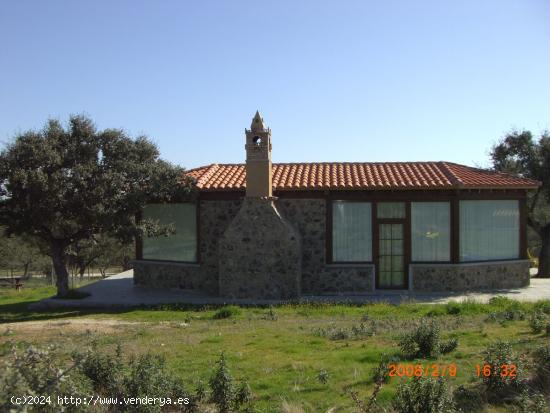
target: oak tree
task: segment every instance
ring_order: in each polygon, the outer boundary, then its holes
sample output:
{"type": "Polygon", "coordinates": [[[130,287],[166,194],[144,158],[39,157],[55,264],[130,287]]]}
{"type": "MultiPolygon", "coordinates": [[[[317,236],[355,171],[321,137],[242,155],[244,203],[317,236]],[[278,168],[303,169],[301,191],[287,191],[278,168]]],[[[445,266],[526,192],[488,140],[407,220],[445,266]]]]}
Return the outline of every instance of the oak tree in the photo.
{"type": "MultiPolygon", "coordinates": [[[[160,159],[157,147],[144,136],[133,139],[120,129],[109,129],[98,131],[91,119],[80,115],[70,117],[68,125],[64,127],[58,120],[49,120],[42,130],[22,132],[0,152],[0,224],[4,225],[8,234],[23,234],[38,238],[48,246],[57,279],[58,296],[62,297],[68,294],[67,252],[70,247],[95,235],[107,235],[114,236],[126,243],[141,234],[144,230],[135,219],[147,202],[170,202],[188,196],[192,186],[188,179],[183,180],[183,169],[160,159]]],[[[148,231],[155,231],[153,224],[148,231]]]]}
{"type": "Polygon", "coordinates": [[[504,136],[492,149],[491,154],[494,168],[499,171],[505,172],[540,181],[542,185],[528,196],[528,224],[541,240],[541,246],[539,256],[539,277],[550,277],[550,132],[543,132],[536,140],[530,131],[512,131],[504,136]]]}

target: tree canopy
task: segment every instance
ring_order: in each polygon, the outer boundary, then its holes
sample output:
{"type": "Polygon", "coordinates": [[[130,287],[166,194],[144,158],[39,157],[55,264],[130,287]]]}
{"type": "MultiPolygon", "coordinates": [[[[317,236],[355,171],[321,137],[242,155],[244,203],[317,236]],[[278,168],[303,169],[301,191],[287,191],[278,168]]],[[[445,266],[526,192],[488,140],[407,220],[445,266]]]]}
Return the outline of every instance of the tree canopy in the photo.
{"type": "Polygon", "coordinates": [[[0,224],[4,225],[8,234],[25,234],[39,238],[48,245],[57,277],[58,296],[66,295],[68,291],[68,276],[66,266],[66,256],[68,247],[82,240],[89,239],[95,234],[108,234],[127,242],[140,235],[143,229],[135,219],[146,203],[178,201],[190,195],[191,182],[183,178],[183,169],[160,159],[157,147],[143,135],[133,140],[123,130],[115,129],[97,130],[91,119],[80,115],[71,117],[66,128],[58,120],[49,120],[41,131],[28,131],[18,135],[0,154],[0,224]]]}
{"type": "Polygon", "coordinates": [[[550,277],[550,132],[544,131],[536,140],[530,131],[512,131],[493,147],[491,153],[494,168],[499,171],[505,172],[540,181],[542,186],[528,196],[528,224],[541,239],[541,245],[539,257],[539,276],[550,277]]]}

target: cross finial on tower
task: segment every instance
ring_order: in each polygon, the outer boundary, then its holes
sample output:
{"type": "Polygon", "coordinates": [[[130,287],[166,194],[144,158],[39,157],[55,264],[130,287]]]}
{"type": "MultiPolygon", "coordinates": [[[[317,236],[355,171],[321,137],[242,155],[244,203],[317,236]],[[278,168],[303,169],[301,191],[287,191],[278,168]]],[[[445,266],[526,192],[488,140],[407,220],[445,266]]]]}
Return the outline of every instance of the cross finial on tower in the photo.
{"type": "Polygon", "coordinates": [[[263,119],[260,114],[258,110],[257,110],[251,124],[251,130],[254,131],[264,131],[265,129],[264,122],[263,124],[263,119]]]}

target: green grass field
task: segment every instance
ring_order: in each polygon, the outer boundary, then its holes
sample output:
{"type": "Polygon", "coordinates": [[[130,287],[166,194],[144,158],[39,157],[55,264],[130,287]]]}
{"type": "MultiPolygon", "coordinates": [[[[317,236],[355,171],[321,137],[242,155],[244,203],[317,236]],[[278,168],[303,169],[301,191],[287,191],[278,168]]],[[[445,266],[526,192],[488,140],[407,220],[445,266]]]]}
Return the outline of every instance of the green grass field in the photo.
{"type": "MultiPolygon", "coordinates": [[[[349,391],[357,391],[362,398],[368,398],[373,388],[372,372],[383,354],[399,356],[398,337],[413,321],[425,316],[438,320],[442,326],[443,338],[457,337],[459,344],[457,350],[436,359],[406,361],[402,362],[425,365],[457,365],[457,376],[447,378],[451,387],[478,382],[475,365],[482,362],[482,352],[488,344],[501,340],[511,341],[516,351],[528,358],[537,347],[550,344],[550,337],[545,333],[533,334],[529,326],[529,315],[536,308],[545,312],[550,323],[550,300],[536,303],[521,303],[507,299],[498,298],[487,304],[468,302],[462,304],[430,305],[416,303],[357,305],[288,305],[272,308],[242,308],[228,318],[215,319],[217,308],[191,308],[167,306],[154,309],[138,309],[114,312],[82,312],[70,310],[45,312],[28,312],[25,307],[30,303],[53,294],[54,288],[37,286],[19,291],[0,289],[0,342],[3,348],[13,345],[58,343],[65,354],[87,346],[93,340],[107,350],[120,343],[125,355],[148,352],[165,354],[171,369],[183,378],[191,391],[199,380],[207,381],[221,352],[226,354],[232,374],[237,378],[249,380],[258,412],[327,412],[355,412],[349,391]],[[356,327],[363,323],[376,333],[371,337],[332,339],[318,332],[356,327]],[[321,369],[328,372],[328,382],[324,385],[317,378],[321,369]]],[[[390,402],[400,377],[394,377],[382,390],[378,398],[381,403],[390,402]]],[[[487,411],[508,411],[507,406],[490,406],[487,411]]]]}

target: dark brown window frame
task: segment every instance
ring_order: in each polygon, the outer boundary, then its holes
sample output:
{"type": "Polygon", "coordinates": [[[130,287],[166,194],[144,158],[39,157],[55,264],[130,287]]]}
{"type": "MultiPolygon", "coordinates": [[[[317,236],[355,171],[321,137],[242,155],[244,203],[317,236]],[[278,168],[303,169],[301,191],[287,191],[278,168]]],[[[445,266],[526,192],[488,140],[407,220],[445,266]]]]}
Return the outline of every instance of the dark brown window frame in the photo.
{"type": "MultiPolygon", "coordinates": [[[[423,191],[409,192],[405,194],[392,191],[367,192],[363,191],[346,191],[325,192],[324,196],[326,208],[326,228],[325,232],[326,242],[325,261],[327,265],[377,265],[376,259],[377,253],[376,239],[377,235],[376,210],[378,202],[405,202],[407,210],[406,220],[408,221],[406,230],[408,234],[408,254],[407,266],[411,264],[469,264],[514,261],[527,259],[527,223],[526,190],[480,190],[450,191],[423,191]],[[460,200],[517,200],[519,204],[520,216],[520,222],[519,237],[520,237],[518,258],[476,261],[460,261],[460,245],[459,204],[460,200]],[[333,261],[332,256],[332,201],[370,202],[372,218],[372,261],[353,262],[349,261],[333,261]],[[450,202],[450,261],[411,261],[411,241],[410,237],[411,225],[411,202],[450,202]]],[[[291,197],[300,197],[296,194],[291,197]]]]}
{"type": "MultiPolygon", "coordinates": [[[[200,243],[201,240],[200,235],[200,200],[193,202],[169,202],[165,204],[191,204],[195,205],[196,219],[196,260],[194,261],[169,260],[165,259],[161,259],[143,258],[143,240],[140,236],[136,240],[136,260],[140,261],[149,262],[156,262],[160,263],[164,262],[169,263],[176,263],[192,265],[199,265],[201,261],[200,250],[201,252],[200,243]]],[[[139,224],[142,218],[142,212],[136,215],[136,220],[139,224]]]]}
{"type": "Polygon", "coordinates": [[[526,198],[484,198],[480,199],[457,199],[457,215],[458,213],[457,222],[458,242],[456,246],[457,250],[457,263],[463,264],[467,265],[467,264],[499,262],[509,262],[527,259],[527,227],[526,204],[526,198]],[[508,201],[513,200],[518,201],[519,217],[519,226],[518,235],[519,239],[518,246],[519,249],[518,254],[518,258],[506,258],[486,260],[482,260],[464,261],[460,260],[460,211],[459,207],[460,201],[477,201],[508,201]]]}
{"type": "MultiPolygon", "coordinates": [[[[405,190],[401,191],[387,190],[367,191],[361,190],[274,190],[274,196],[283,199],[320,199],[325,200],[326,217],[325,222],[325,265],[362,266],[375,265],[374,261],[364,262],[332,262],[332,219],[331,200],[369,202],[373,204],[371,211],[374,215],[377,202],[407,202],[410,206],[410,202],[451,202],[451,260],[447,262],[442,261],[428,262],[409,262],[409,264],[457,264],[464,263],[459,260],[459,200],[518,200],[520,204],[520,249],[519,260],[527,260],[527,212],[526,199],[528,189],[494,189],[480,188],[473,189],[405,190]]],[[[201,201],[220,200],[242,200],[245,195],[244,190],[228,190],[224,191],[204,191],[199,193],[197,200],[197,262],[181,262],[191,264],[200,264],[200,205],[201,201]]],[[[483,263],[513,261],[518,259],[502,260],[480,261],[476,262],[483,263]]],[[[141,257],[140,244],[136,241],[136,257],[141,257]]],[[[475,264],[476,261],[468,261],[463,264],[475,264]]],[[[371,228],[374,232],[375,224],[371,228]]],[[[410,217],[410,211],[406,214],[410,217]]]]}
{"type": "Polygon", "coordinates": [[[375,265],[374,254],[374,225],[373,225],[375,214],[374,202],[367,200],[360,200],[358,199],[354,200],[332,199],[328,199],[325,201],[326,207],[326,232],[326,256],[325,263],[332,265],[365,265],[370,264],[375,265]],[[371,203],[371,261],[333,261],[333,203],[341,201],[345,202],[366,203],[371,203]]]}

